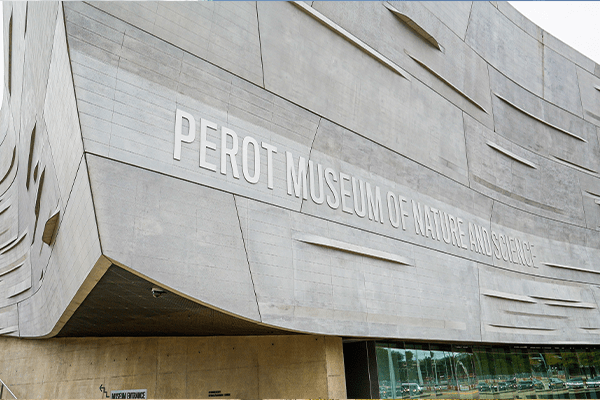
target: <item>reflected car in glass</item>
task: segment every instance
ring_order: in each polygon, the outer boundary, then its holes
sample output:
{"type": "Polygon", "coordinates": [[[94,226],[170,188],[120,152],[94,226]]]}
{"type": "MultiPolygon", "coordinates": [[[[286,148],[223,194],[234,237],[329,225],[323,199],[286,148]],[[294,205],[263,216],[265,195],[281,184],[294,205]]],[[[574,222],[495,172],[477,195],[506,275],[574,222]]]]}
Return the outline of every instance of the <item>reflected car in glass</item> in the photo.
{"type": "Polygon", "coordinates": [[[492,387],[485,382],[479,382],[477,386],[478,391],[481,393],[487,393],[492,392],[492,387]]]}
{"type": "Polygon", "coordinates": [[[423,389],[416,383],[403,383],[401,386],[401,392],[404,397],[409,397],[418,396],[422,394],[423,394],[423,389]]]}
{"type": "Polygon", "coordinates": [[[585,384],[582,378],[574,378],[567,380],[565,383],[565,387],[568,389],[581,389],[585,388],[585,384]]]}
{"type": "Polygon", "coordinates": [[[535,379],[532,379],[533,384],[535,389],[538,390],[544,390],[545,388],[545,387],[544,383],[540,380],[533,378],[535,379]]]}
{"type": "Polygon", "coordinates": [[[549,378],[549,389],[552,390],[563,389],[565,386],[565,382],[557,378],[549,378]]]}
{"type": "Polygon", "coordinates": [[[440,384],[439,384],[430,383],[426,385],[426,389],[429,391],[434,392],[441,391],[443,388],[444,387],[440,384]]]}
{"type": "Polygon", "coordinates": [[[597,376],[587,379],[586,384],[588,388],[596,388],[600,387],[600,376],[597,376]]]}
{"type": "Polygon", "coordinates": [[[535,388],[535,384],[534,384],[533,380],[522,380],[517,383],[517,389],[520,390],[531,390],[535,388]]]}
{"type": "Polygon", "coordinates": [[[512,390],[517,390],[518,388],[517,380],[516,378],[512,378],[508,380],[507,379],[506,384],[507,384],[509,389],[512,390]]]}

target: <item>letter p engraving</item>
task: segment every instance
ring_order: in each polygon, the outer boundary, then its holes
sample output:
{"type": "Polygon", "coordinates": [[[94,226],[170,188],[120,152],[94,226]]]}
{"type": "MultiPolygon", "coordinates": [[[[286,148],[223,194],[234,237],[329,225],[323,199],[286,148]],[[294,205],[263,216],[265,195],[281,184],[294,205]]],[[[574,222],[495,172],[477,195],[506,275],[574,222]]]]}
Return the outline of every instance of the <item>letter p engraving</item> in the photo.
{"type": "Polygon", "coordinates": [[[175,137],[174,151],[173,158],[177,160],[181,160],[181,150],[182,142],[188,143],[192,143],[195,139],[196,133],[196,126],[194,117],[190,114],[179,109],[177,109],[176,112],[175,137]],[[183,121],[184,117],[188,122],[189,130],[187,135],[183,135],[182,130],[183,121]]]}

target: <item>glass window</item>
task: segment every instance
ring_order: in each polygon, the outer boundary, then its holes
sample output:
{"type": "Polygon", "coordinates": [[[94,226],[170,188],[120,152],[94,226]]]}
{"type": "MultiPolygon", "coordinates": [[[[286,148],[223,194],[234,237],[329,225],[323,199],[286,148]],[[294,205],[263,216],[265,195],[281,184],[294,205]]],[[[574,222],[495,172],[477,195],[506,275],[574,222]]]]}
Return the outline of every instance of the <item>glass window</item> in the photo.
{"type": "Polygon", "coordinates": [[[377,367],[379,387],[379,397],[382,399],[387,399],[392,398],[391,385],[391,380],[390,365],[388,360],[389,348],[386,344],[378,343],[376,346],[376,351],[377,367]]]}
{"type": "Polygon", "coordinates": [[[477,390],[481,399],[490,399],[494,398],[494,389],[497,384],[495,366],[491,347],[478,346],[473,349],[474,365],[477,377],[477,390]]]}
{"type": "Polygon", "coordinates": [[[478,393],[477,386],[477,378],[475,373],[473,352],[470,346],[454,346],[452,347],[454,359],[454,371],[457,384],[457,390],[461,399],[473,398],[477,398],[478,393]]]}
{"type": "Polygon", "coordinates": [[[432,365],[436,387],[437,396],[445,398],[456,398],[458,394],[454,372],[453,359],[453,353],[450,346],[438,345],[430,345],[430,351],[432,359],[432,365]]]}
{"type": "Polygon", "coordinates": [[[396,343],[376,343],[376,352],[379,382],[380,398],[442,398],[465,399],[477,398],[481,399],[552,398],[600,398],[600,348],[586,347],[498,346],[469,346],[396,342],[396,343]]]}
{"type": "Polygon", "coordinates": [[[433,365],[431,353],[429,349],[429,345],[417,344],[407,344],[406,349],[408,385],[408,393],[411,398],[423,395],[430,397],[436,397],[436,389],[433,365]]]}

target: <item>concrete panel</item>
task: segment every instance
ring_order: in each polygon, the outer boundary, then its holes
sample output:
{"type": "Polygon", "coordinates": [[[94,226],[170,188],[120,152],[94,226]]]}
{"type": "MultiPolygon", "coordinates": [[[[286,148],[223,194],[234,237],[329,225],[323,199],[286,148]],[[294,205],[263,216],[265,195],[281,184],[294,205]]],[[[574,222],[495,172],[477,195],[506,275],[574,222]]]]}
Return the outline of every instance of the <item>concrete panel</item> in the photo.
{"type": "Polygon", "coordinates": [[[528,92],[516,85],[500,73],[492,69],[490,73],[492,90],[494,94],[495,131],[510,140],[532,151],[556,161],[558,159],[575,169],[579,168],[594,173],[600,172],[600,151],[596,131],[596,126],[528,92]]]}
{"type": "Polygon", "coordinates": [[[263,84],[257,14],[255,4],[250,2],[242,3],[205,4],[199,3],[174,5],[165,3],[140,4],[136,3],[125,4],[97,2],[92,4],[99,9],[151,34],[161,37],[169,43],[210,62],[231,71],[235,74],[258,85],[263,84]]]}
{"type": "MultiPolygon", "coordinates": [[[[388,190],[404,198],[403,206],[406,212],[412,215],[412,201],[418,202],[454,215],[466,213],[476,219],[480,219],[478,223],[483,226],[489,218],[492,203],[489,198],[473,194],[467,187],[451,180],[433,171],[422,168],[416,163],[406,159],[351,132],[324,120],[320,126],[311,156],[314,165],[312,173],[317,173],[316,165],[321,164],[323,168],[329,167],[338,172],[342,172],[370,184],[372,196],[378,186],[382,196],[383,224],[379,223],[368,217],[359,217],[354,208],[354,199],[349,197],[346,201],[352,209],[350,213],[344,211],[340,205],[334,208],[329,203],[320,205],[309,199],[303,203],[302,212],[385,235],[460,255],[464,252],[458,247],[450,248],[440,240],[432,240],[431,235],[427,237],[415,234],[414,218],[405,217],[406,226],[402,228],[394,228],[391,224],[387,196],[388,190]]],[[[324,186],[327,197],[333,196],[328,186],[324,186]]],[[[361,201],[357,195],[357,204],[360,210],[361,201]]],[[[333,185],[339,193],[339,183],[333,185]]]]}
{"type": "Polygon", "coordinates": [[[100,257],[100,245],[88,179],[86,163],[82,159],[72,190],[72,194],[60,219],[60,223],[48,265],[44,270],[43,280],[40,284],[40,289],[31,297],[19,303],[19,317],[22,328],[20,333],[22,337],[37,337],[47,335],[56,334],[66,320],[61,321],[61,317],[70,316],[68,310],[74,311],[73,300],[83,301],[75,295],[83,292],[85,297],[86,279],[100,257]]]}
{"type": "Polygon", "coordinates": [[[446,25],[460,38],[464,40],[469,20],[472,4],[472,2],[466,2],[468,1],[453,3],[454,4],[442,1],[433,1],[424,3],[422,5],[428,9],[446,25]]]}
{"type": "Polygon", "coordinates": [[[465,120],[471,187],[486,195],[535,214],[583,226],[585,225],[585,217],[579,191],[578,171],[556,162],[551,161],[513,143],[502,136],[491,131],[466,115],[465,120]]]}
{"type": "Polygon", "coordinates": [[[581,96],[581,100],[583,111],[583,118],[587,121],[599,126],[600,126],[600,90],[596,89],[600,86],[600,78],[589,72],[581,68],[577,67],[578,86],[581,96]]]}
{"type": "Polygon", "coordinates": [[[156,280],[164,287],[226,311],[254,320],[260,320],[233,196],[195,184],[171,178],[90,155],[90,176],[101,241],[104,255],[152,280],[156,280]],[[190,225],[190,212],[194,215],[193,226],[190,225]]]}
{"type": "Polygon", "coordinates": [[[2,141],[0,141],[0,153],[1,157],[0,166],[0,198],[4,197],[7,191],[12,185],[17,174],[17,170],[19,162],[18,158],[20,153],[19,149],[17,147],[17,136],[14,128],[13,121],[8,111],[8,107],[3,107],[2,110],[4,111],[2,116],[7,118],[2,120],[2,141]]]}
{"type": "Polygon", "coordinates": [[[532,343],[548,342],[575,343],[594,341],[584,328],[600,328],[600,320],[592,291],[582,285],[529,277],[508,272],[481,267],[480,272],[482,319],[482,339],[489,342],[532,343]]]}
{"type": "MultiPolygon", "coordinates": [[[[432,14],[432,4],[426,9],[427,3],[396,2],[390,5],[393,9],[411,19],[439,43],[440,50],[428,42],[403,21],[379,3],[368,2],[358,3],[344,3],[344,7],[339,7],[330,2],[315,2],[313,6],[343,28],[386,56],[438,93],[488,126],[492,126],[490,97],[487,89],[489,82],[486,62],[432,14]],[[381,30],[391,33],[388,35],[380,35],[381,30]]],[[[470,3],[460,3],[461,7],[453,7],[456,13],[461,13],[467,7],[467,17],[470,3]]]]}
{"type": "MultiPolygon", "coordinates": [[[[47,222],[51,216],[58,212],[58,218],[65,213],[65,208],[68,201],[68,195],[62,197],[52,156],[48,133],[41,123],[36,134],[36,142],[39,142],[41,151],[36,156],[35,166],[32,171],[29,209],[23,208],[29,216],[27,229],[30,243],[31,283],[33,292],[37,291],[43,278],[43,272],[47,265],[53,249],[42,240],[47,222]]],[[[56,237],[56,229],[51,236],[56,237]]],[[[77,168],[81,158],[75,164],[77,168]]]]}
{"type": "Polygon", "coordinates": [[[465,42],[469,45],[489,63],[495,68],[500,70],[509,78],[526,89],[539,96],[543,96],[543,80],[541,74],[543,63],[543,54],[542,43],[524,31],[505,16],[489,2],[474,2],[471,13],[471,18],[465,39],[465,42]]]}
{"type": "Polygon", "coordinates": [[[501,1],[496,4],[499,11],[521,29],[537,40],[542,42],[542,38],[543,32],[541,28],[536,25],[516,9],[510,3],[501,1]]]}
{"type": "Polygon", "coordinates": [[[25,38],[26,49],[23,68],[23,91],[21,103],[21,122],[24,127],[35,117],[35,113],[40,113],[43,108],[48,79],[57,21],[59,4],[52,2],[28,3],[27,8],[28,29],[25,38]]]}
{"type": "Polygon", "coordinates": [[[410,83],[349,43],[291,5],[285,2],[258,9],[265,26],[261,33],[266,87],[349,129],[368,137],[378,143],[406,155],[459,181],[466,181],[466,163],[463,132],[460,110],[438,96],[430,89],[414,80],[410,83]],[[439,124],[441,120],[432,120],[425,117],[434,109],[446,122],[443,127],[439,124]],[[432,151],[427,151],[420,146],[421,141],[432,143],[432,151]],[[290,78],[299,85],[289,85],[290,78]]]}
{"type": "Polygon", "coordinates": [[[8,111],[12,116],[13,121],[16,131],[19,132],[21,121],[21,108],[24,86],[23,88],[25,68],[24,70],[26,48],[27,48],[26,38],[24,34],[25,30],[25,25],[26,3],[14,3],[6,6],[4,16],[4,29],[6,33],[4,37],[5,43],[4,47],[5,53],[6,89],[4,92],[7,100],[2,103],[10,107],[8,111]],[[8,56],[9,42],[8,44],[10,21],[12,16],[12,48],[11,89],[9,92],[8,77],[8,56]]]}
{"type": "MultiPolygon", "coordinates": [[[[285,191],[285,184],[280,181],[285,169],[285,153],[281,151],[273,157],[274,189],[252,184],[240,188],[236,184],[240,181],[228,174],[224,183],[215,172],[198,167],[198,151],[184,144],[182,161],[172,160],[173,136],[175,111],[178,107],[192,113],[199,123],[201,117],[234,130],[239,135],[238,162],[242,152],[242,140],[245,133],[279,148],[283,147],[307,157],[319,119],[313,115],[199,59],[169,45],[161,44],[149,35],[128,26],[124,39],[132,38],[138,47],[149,41],[153,46],[145,51],[132,48],[113,49],[106,47],[107,51],[122,58],[118,70],[113,67],[108,59],[104,69],[94,65],[99,57],[88,45],[73,51],[74,77],[85,147],[95,153],[142,166],[146,168],[181,177],[245,195],[262,198],[292,207],[299,207],[299,202],[289,197],[285,191]],[[183,57],[178,63],[182,72],[176,85],[179,94],[173,90],[176,86],[163,80],[157,80],[147,74],[133,73],[122,67],[129,53],[139,54],[140,51],[165,58],[167,64],[183,57]],[[146,140],[150,135],[153,142],[146,140]]],[[[66,13],[69,24],[70,40],[78,38],[77,23],[84,24],[84,18],[71,11],[66,13]]],[[[209,129],[209,140],[220,145],[220,132],[209,129]]],[[[262,149],[261,171],[268,170],[266,152],[262,149]]],[[[209,151],[209,163],[218,163],[218,154],[209,151]]]]}
{"type": "Polygon", "coordinates": [[[500,267],[533,275],[569,281],[594,284],[600,280],[595,259],[598,255],[595,246],[597,241],[588,229],[549,219],[541,218],[497,202],[494,206],[494,211],[492,217],[492,228],[497,234],[498,240],[494,246],[494,253],[502,255],[494,258],[494,264],[500,267]],[[522,258],[518,247],[524,248],[522,258]],[[498,234],[504,234],[504,239],[500,238],[498,234]],[[520,240],[521,246],[516,240],[520,240]],[[524,257],[524,262],[520,261],[524,257]]]}
{"type": "MultiPolygon", "coordinates": [[[[584,173],[580,173],[578,178],[581,189],[583,206],[585,214],[587,228],[591,230],[600,230],[600,178],[584,173]]],[[[595,248],[593,245],[591,248],[595,248]]]]}
{"type": "Polygon", "coordinates": [[[64,199],[62,211],[68,199],[83,153],[83,145],[77,113],[77,108],[69,57],[67,47],[63,13],[61,8],[58,13],[58,21],[54,35],[53,53],[50,65],[46,96],[44,107],[44,120],[46,124],[48,143],[48,148],[51,153],[51,159],[55,169],[61,197],[64,199]]]}
{"type": "Polygon", "coordinates": [[[572,62],[586,70],[591,73],[594,73],[596,64],[595,62],[555,37],[548,32],[544,31],[542,40],[544,45],[570,60],[572,62]]]}
{"type": "Polygon", "coordinates": [[[249,258],[263,321],[275,325],[311,332],[327,333],[341,331],[353,336],[417,337],[425,331],[429,336],[454,335],[479,341],[478,330],[469,328],[468,319],[478,312],[476,274],[473,263],[456,258],[446,266],[447,255],[443,257],[430,250],[416,248],[392,239],[295,213],[281,210],[248,200],[238,203],[249,258]],[[381,251],[391,251],[410,260],[411,265],[400,265],[343,250],[318,246],[303,241],[306,235],[322,235],[327,232],[327,237],[340,242],[366,246],[381,251]],[[459,285],[463,294],[456,299],[465,315],[455,313],[458,308],[448,297],[459,285]],[[448,318],[448,310],[440,307],[442,297],[448,307],[455,310],[452,319],[448,318]],[[432,278],[444,274],[444,284],[432,278]]]}
{"type": "Polygon", "coordinates": [[[582,105],[576,69],[576,65],[563,56],[549,48],[545,47],[544,52],[544,98],[551,103],[571,112],[577,116],[582,117],[582,105]]]}
{"type": "Polygon", "coordinates": [[[17,239],[19,227],[18,222],[18,215],[19,205],[18,200],[17,185],[12,185],[0,198],[0,227],[2,233],[0,235],[0,248],[4,248],[17,239]]]}

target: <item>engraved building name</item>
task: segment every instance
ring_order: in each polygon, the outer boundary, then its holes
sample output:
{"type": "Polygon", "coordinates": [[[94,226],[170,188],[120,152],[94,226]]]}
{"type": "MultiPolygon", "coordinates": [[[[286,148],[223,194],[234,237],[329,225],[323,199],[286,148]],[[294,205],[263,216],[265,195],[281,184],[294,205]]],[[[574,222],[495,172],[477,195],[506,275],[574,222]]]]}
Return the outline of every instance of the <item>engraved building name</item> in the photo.
{"type": "Polygon", "coordinates": [[[365,180],[320,164],[301,156],[296,158],[290,151],[281,151],[274,145],[264,141],[260,142],[251,136],[240,137],[231,129],[201,118],[198,129],[196,120],[190,113],[177,109],[176,116],[173,156],[174,160],[181,160],[181,150],[184,143],[190,144],[195,142],[197,129],[200,133],[199,144],[199,167],[223,175],[231,174],[236,179],[242,178],[250,184],[266,183],[268,189],[274,190],[274,157],[285,157],[287,194],[305,200],[311,199],[317,205],[325,205],[334,210],[340,209],[345,213],[368,219],[374,223],[387,224],[396,229],[407,230],[407,219],[413,218],[415,234],[451,246],[514,264],[537,268],[534,262],[533,245],[528,241],[486,228],[420,202],[405,197],[392,191],[385,191],[365,180]],[[220,143],[210,142],[207,133],[209,129],[221,133],[220,143]],[[206,159],[209,151],[219,156],[219,165],[213,164],[206,159]],[[266,159],[266,171],[261,171],[261,157],[266,159]],[[187,133],[184,132],[184,120],[187,120],[187,133]],[[241,155],[238,154],[241,140],[241,155]]]}

